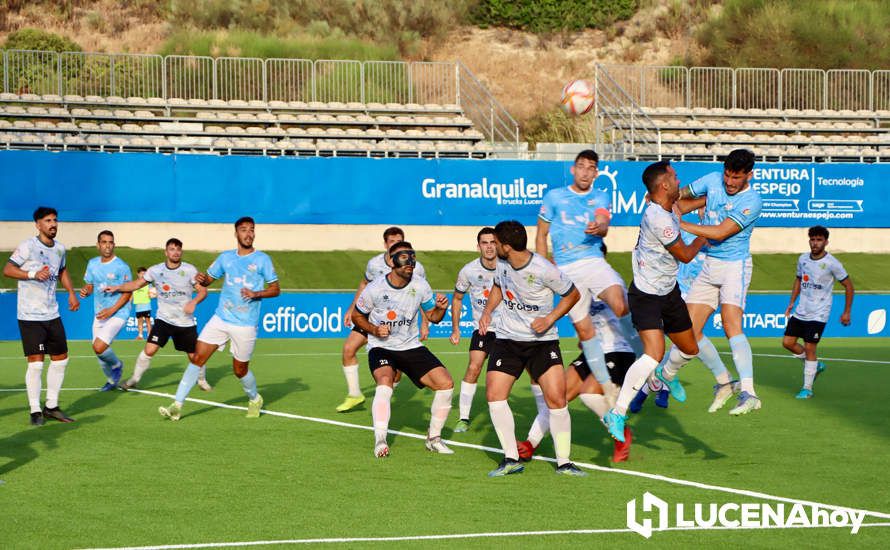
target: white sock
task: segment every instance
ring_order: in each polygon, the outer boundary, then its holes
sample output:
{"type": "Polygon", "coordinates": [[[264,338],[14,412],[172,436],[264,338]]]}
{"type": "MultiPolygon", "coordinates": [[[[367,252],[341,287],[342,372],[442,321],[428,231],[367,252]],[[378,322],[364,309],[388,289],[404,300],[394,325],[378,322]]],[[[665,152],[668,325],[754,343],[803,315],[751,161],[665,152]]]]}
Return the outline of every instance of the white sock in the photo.
{"type": "Polygon", "coordinates": [[[535,447],[537,447],[550,430],[549,421],[549,410],[544,399],[543,392],[539,386],[535,384],[531,384],[531,390],[535,400],[537,410],[537,414],[530,428],[528,436],[528,441],[535,447]]]}
{"type": "Polygon", "coordinates": [[[362,396],[359,383],[358,364],[353,365],[345,365],[342,367],[344,375],[346,379],[348,390],[348,395],[354,397],[362,396]]]}
{"type": "Polygon", "coordinates": [[[206,382],[206,369],[207,371],[206,364],[205,366],[201,366],[199,370],[198,380],[206,382]]]}
{"type": "Polygon", "coordinates": [[[428,437],[433,438],[441,436],[441,431],[447,419],[449,413],[452,407],[452,401],[453,389],[439,390],[435,391],[433,401],[431,407],[431,416],[428,437]]]}
{"type": "Polygon", "coordinates": [[[649,375],[658,365],[658,361],[646,354],[643,354],[632,364],[627,373],[616,403],[615,410],[619,415],[626,415],[630,403],[636,394],[646,382],[649,375]]]}
{"type": "Polygon", "coordinates": [[[806,352],[802,352],[799,354],[792,354],[793,357],[800,359],[804,361],[806,360],[806,352]]]}
{"type": "Polygon", "coordinates": [[[604,395],[600,394],[582,393],[579,397],[584,404],[601,420],[605,415],[609,408],[604,395]]]}
{"type": "Polygon", "coordinates": [[[515,434],[515,427],[513,414],[506,400],[489,402],[490,417],[494,426],[505,457],[518,460],[518,451],[515,434]]]}
{"type": "Polygon", "coordinates": [[[741,378],[740,383],[741,381],[741,390],[748,392],[751,396],[756,396],[756,391],[755,393],[754,387],[753,378],[741,378]]]}
{"type": "Polygon", "coordinates": [[[40,400],[42,388],[42,377],[43,361],[36,361],[34,362],[29,362],[27,367],[25,379],[27,395],[31,412],[41,412],[40,400]]]}
{"type": "Polygon", "coordinates": [[[50,362],[47,372],[47,385],[46,408],[54,408],[58,407],[58,400],[65,374],[65,370],[69,360],[67,358],[50,362]]]}
{"type": "Polygon", "coordinates": [[[375,440],[386,440],[387,431],[391,413],[391,399],[393,391],[390,387],[383,385],[376,386],[375,396],[372,405],[372,416],[375,440]]]}
{"type": "Polygon", "coordinates": [[[806,360],[804,363],[804,379],[803,386],[805,389],[812,390],[813,385],[817,371],[818,364],[817,360],[810,361],[806,360]]]}
{"type": "Polygon", "coordinates": [[[462,380],[461,384],[459,398],[459,419],[469,420],[470,416],[471,408],[477,387],[477,383],[470,383],[462,380]]]}
{"type": "MultiPolygon", "coordinates": [[[[138,356],[134,366],[134,371],[130,380],[134,383],[138,383],[141,379],[145,372],[149,369],[152,358],[143,351],[141,351],[138,356]]],[[[201,370],[202,374],[205,370],[202,366],[201,370]]]]}
{"type": "Polygon", "coordinates": [[[571,443],[571,418],[567,407],[549,410],[550,426],[558,467],[569,462],[571,443]]]}
{"type": "Polygon", "coordinates": [[[680,369],[695,357],[695,355],[688,355],[680,351],[676,346],[672,346],[669,353],[668,358],[663,367],[662,372],[663,377],[667,380],[673,380],[680,369]]]}

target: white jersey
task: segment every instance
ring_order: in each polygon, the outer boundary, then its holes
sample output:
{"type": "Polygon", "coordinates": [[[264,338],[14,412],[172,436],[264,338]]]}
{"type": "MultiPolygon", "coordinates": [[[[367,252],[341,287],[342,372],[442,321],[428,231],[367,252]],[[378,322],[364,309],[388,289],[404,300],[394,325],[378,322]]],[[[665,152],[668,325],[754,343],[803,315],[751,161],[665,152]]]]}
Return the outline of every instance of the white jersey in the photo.
{"type": "Polygon", "coordinates": [[[412,277],[408,284],[400,288],[394,287],[386,277],[379,277],[368,284],[360,295],[356,303],[356,309],[361,313],[368,316],[369,322],[375,326],[386,324],[391,331],[387,338],[379,338],[369,332],[367,350],[379,347],[389,350],[400,351],[417,348],[421,346],[418,334],[419,308],[429,311],[436,305],[431,287],[424,278],[412,277]]]}
{"type": "Polygon", "coordinates": [[[17,287],[17,319],[25,321],[48,321],[60,317],[58,303],[56,297],[56,289],[61,271],[66,268],[66,247],[56,240],[52,247],[45,246],[36,236],[21,243],[11,255],[9,262],[25,271],[40,271],[48,268],[50,276],[46,281],[40,281],[35,279],[19,280],[17,287]]]}
{"type": "Polygon", "coordinates": [[[798,303],[793,314],[797,318],[804,321],[828,322],[832,303],[832,291],[835,281],[843,281],[849,276],[840,261],[829,253],[817,260],[811,258],[809,253],[805,253],[800,256],[797,265],[797,277],[801,280],[800,285],[801,289],[798,303]]]}
{"type": "Polygon", "coordinates": [[[592,299],[590,305],[590,315],[597,334],[601,337],[602,348],[604,353],[626,352],[634,353],[634,350],[624,337],[621,330],[620,323],[610,307],[604,302],[596,299],[592,299]]]}
{"type": "Polygon", "coordinates": [[[196,322],[193,315],[187,314],[183,311],[183,306],[192,300],[194,294],[195,278],[197,270],[193,265],[183,261],[177,269],[171,269],[163,262],[150,267],[143,276],[144,280],[152,284],[157,291],[158,309],[157,318],[171,325],[179,327],[188,327],[195,326],[196,322]]]}
{"type": "MultiPolygon", "coordinates": [[[[385,262],[385,257],[386,253],[380,253],[369,260],[366,265],[365,276],[366,281],[370,282],[388,274],[393,269],[385,262]]],[[[421,262],[417,261],[414,269],[413,276],[417,276],[426,279],[425,270],[421,262]]]]}
{"type": "Polygon", "coordinates": [[[558,339],[558,333],[555,323],[543,334],[535,333],[530,325],[535,318],[546,316],[554,309],[554,295],[567,296],[574,287],[572,281],[552,263],[536,253],[532,253],[531,257],[525,266],[515,269],[506,261],[499,260],[494,284],[500,287],[503,298],[500,322],[495,331],[497,338],[519,341],[550,341],[558,339]]]}
{"type": "Polygon", "coordinates": [[[638,240],[633,252],[633,283],[641,292],[662,296],[666,295],[676,286],[679,263],[668,250],[680,237],[680,229],[678,217],[672,212],[666,211],[658,204],[652,202],[647,206],[642,218],[638,240]]]}
{"type": "MultiPolygon", "coordinates": [[[[459,272],[455,286],[455,291],[470,296],[473,323],[477,328],[479,319],[487,303],[490,291],[498,268],[487,269],[478,258],[464,265],[459,272]]],[[[492,314],[491,330],[496,330],[504,304],[500,304],[492,314]]]]}

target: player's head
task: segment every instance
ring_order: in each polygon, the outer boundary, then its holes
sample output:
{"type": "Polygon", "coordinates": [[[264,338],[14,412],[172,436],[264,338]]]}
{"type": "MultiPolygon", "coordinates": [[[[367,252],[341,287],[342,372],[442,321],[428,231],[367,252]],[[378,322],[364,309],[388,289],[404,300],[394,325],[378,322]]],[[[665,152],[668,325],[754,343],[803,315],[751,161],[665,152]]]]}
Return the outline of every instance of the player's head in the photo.
{"type": "Polygon", "coordinates": [[[496,241],[497,254],[500,259],[507,260],[510,251],[522,252],[526,250],[527,244],[527,233],[525,227],[519,222],[515,220],[500,221],[494,228],[496,241]]]}
{"type": "Polygon", "coordinates": [[[679,197],[679,181],[675,171],[669,160],[663,160],[648,165],[644,170],[642,177],[643,182],[646,187],[650,197],[654,201],[659,201],[665,199],[672,203],[679,197]]]}
{"type": "Polygon", "coordinates": [[[406,241],[399,241],[391,246],[387,252],[394,271],[404,278],[410,279],[416,265],[416,255],[411,244],[406,241]]]}
{"type": "Polygon", "coordinates": [[[384,248],[388,251],[392,245],[401,241],[405,241],[404,232],[400,227],[393,226],[386,229],[383,234],[384,248]]]}
{"type": "Polygon", "coordinates": [[[607,255],[607,253],[608,251],[606,243],[603,240],[600,245],[601,251],[603,255],[604,259],[607,255]]]}
{"type": "Polygon", "coordinates": [[[253,218],[248,216],[243,216],[234,223],[236,238],[240,248],[248,249],[252,249],[255,236],[255,222],[253,218]]]}
{"type": "Polygon", "coordinates": [[[40,234],[50,239],[54,239],[57,233],[58,215],[55,208],[43,206],[38,206],[33,213],[33,218],[40,234]]]}
{"type": "Polygon", "coordinates": [[[829,231],[826,227],[819,225],[808,228],[808,233],[809,241],[809,245],[811,249],[811,253],[816,256],[821,255],[827,245],[829,236],[829,231]]]}
{"type": "Polygon", "coordinates": [[[733,195],[747,188],[753,174],[753,169],[755,161],[755,156],[752,151],[745,149],[737,149],[730,152],[724,160],[724,166],[723,179],[726,190],[729,195],[733,195]]]}
{"type": "Polygon", "coordinates": [[[477,247],[482,258],[490,261],[495,259],[497,255],[495,232],[494,228],[490,227],[484,227],[477,233],[477,247]]]}
{"type": "Polygon", "coordinates": [[[147,268],[143,266],[139,266],[137,269],[137,275],[141,277],[143,274],[147,272],[147,268]]]}
{"type": "Polygon", "coordinates": [[[115,247],[114,236],[111,231],[106,229],[99,232],[97,239],[97,248],[100,254],[104,258],[109,258],[113,256],[115,247]]]}
{"type": "Polygon", "coordinates": [[[573,186],[582,191],[587,191],[591,187],[593,182],[598,175],[598,162],[599,158],[597,153],[589,148],[580,152],[576,157],[573,166],[569,169],[573,177],[573,186]]]}
{"type": "Polygon", "coordinates": [[[178,238],[169,238],[165,245],[165,256],[170,263],[177,264],[181,262],[183,244],[178,238]]]}

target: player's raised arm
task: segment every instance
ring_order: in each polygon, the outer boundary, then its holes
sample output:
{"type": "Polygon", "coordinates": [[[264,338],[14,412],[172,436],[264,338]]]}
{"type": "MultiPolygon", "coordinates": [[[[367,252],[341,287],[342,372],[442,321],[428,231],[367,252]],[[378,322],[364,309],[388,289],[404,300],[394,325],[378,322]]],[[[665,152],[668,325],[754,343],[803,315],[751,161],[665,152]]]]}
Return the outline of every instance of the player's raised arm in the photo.
{"type": "Polygon", "coordinates": [[[433,323],[439,323],[444,317],[445,312],[447,311],[449,302],[447,296],[438,293],[433,295],[429,301],[423,303],[421,307],[424,313],[424,317],[433,323]]]}
{"type": "Polygon", "coordinates": [[[104,289],[104,293],[109,293],[126,292],[131,293],[146,286],[148,283],[142,276],[138,276],[135,280],[117,285],[109,286],[104,289]]]}
{"type": "Polygon", "coordinates": [[[189,315],[193,314],[198,304],[202,302],[208,295],[208,289],[202,285],[196,283],[194,286],[195,295],[192,300],[183,305],[183,311],[189,315]]]}
{"type": "Polygon", "coordinates": [[[241,294],[244,299],[252,300],[278,297],[281,291],[279,282],[277,280],[269,283],[267,285],[263,290],[255,291],[245,287],[241,289],[241,294]]]}
{"type": "Polygon", "coordinates": [[[681,229],[699,237],[703,237],[710,240],[723,241],[732,236],[740,232],[745,226],[740,225],[737,221],[731,218],[726,218],[718,225],[701,225],[689,223],[681,220],[680,225],[681,229]]]}
{"type": "Polygon", "coordinates": [[[683,263],[688,263],[692,261],[701,249],[707,242],[706,238],[698,237],[688,244],[684,242],[682,238],[678,238],[674,243],[666,248],[674,258],[683,263]]]}
{"type": "Polygon", "coordinates": [[[690,185],[680,188],[680,196],[675,205],[680,216],[705,206],[707,201],[707,196],[696,197],[690,185]]]}
{"type": "Polygon", "coordinates": [[[207,273],[202,272],[198,272],[195,276],[195,280],[197,284],[206,287],[208,287],[217,279],[207,273]]]}

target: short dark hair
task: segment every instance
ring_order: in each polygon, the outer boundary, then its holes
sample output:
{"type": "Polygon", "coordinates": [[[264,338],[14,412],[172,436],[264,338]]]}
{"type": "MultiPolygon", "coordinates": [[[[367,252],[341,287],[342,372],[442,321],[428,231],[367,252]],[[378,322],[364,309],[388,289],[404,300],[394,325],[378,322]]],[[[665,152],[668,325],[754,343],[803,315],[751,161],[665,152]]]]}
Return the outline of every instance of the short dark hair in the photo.
{"type": "Polygon", "coordinates": [[[484,235],[488,234],[495,235],[495,229],[491,227],[485,226],[487,227],[483,227],[478,233],[477,236],[477,244],[481,241],[481,237],[484,235]]]}
{"type": "Polygon", "coordinates": [[[660,177],[666,173],[671,165],[669,160],[663,160],[651,164],[646,167],[642,175],[642,180],[649,193],[653,193],[656,185],[660,177]]]}
{"type": "Polygon", "coordinates": [[[810,238],[818,236],[823,236],[827,241],[829,237],[829,231],[826,227],[819,225],[810,227],[808,231],[808,235],[810,238]]]}
{"type": "Polygon", "coordinates": [[[508,245],[513,249],[519,252],[526,250],[527,244],[527,233],[525,228],[519,221],[513,220],[506,220],[498,223],[494,228],[495,234],[499,242],[503,245],[508,245]]]}
{"type": "Polygon", "coordinates": [[[748,173],[752,171],[755,163],[755,156],[752,151],[745,149],[737,149],[730,152],[724,161],[724,169],[730,172],[736,173],[740,172],[744,173],[748,173]]]}
{"type": "Polygon", "coordinates": [[[146,272],[147,270],[147,268],[143,266],[139,266],[137,269],[137,273],[146,272]]]}
{"type": "Polygon", "coordinates": [[[239,218],[239,219],[235,221],[234,226],[236,229],[241,225],[247,223],[248,223],[255,226],[255,222],[253,218],[249,216],[243,216],[239,218]]]}
{"type": "Polygon", "coordinates": [[[403,230],[399,227],[395,226],[388,227],[383,233],[383,240],[386,241],[388,237],[397,235],[402,237],[403,240],[405,235],[403,230]]]}
{"type": "Polygon", "coordinates": [[[33,218],[35,222],[49,215],[54,215],[59,216],[55,208],[44,206],[38,206],[35,210],[33,214],[33,218]]]}
{"type": "Polygon", "coordinates": [[[604,258],[605,256],[606,258],[608,251],[607,246],[605,242],[603,242],[605,241],[601,242],[600,247],[604,258]]]}
{"type": "Polygon", "coordinates": [[[183,246],[182,242],[177,238],[174,237],[167,240],[165,244],[165,248],[172,244],[182,248],[183,246]]]}
{"type": "Polygon", "coordinates": [[[599,160],[599,156],[594,150],[590,149],[585,149],[578,153],[575,158],[574,162],[577,163],[579,159],[586,159],[598,164],[599,160]]]}
{"type": "Polygon", "coordinates": [[[388,250],[388,255],[392,255],[395,251],[403,249],[413,249],[411,243],[403,240],[393,244],[388,250]]]}
{"type": "Polygon", "coordinates": [[[97,237],[97,242],[101,240],[102,236],[105,235],[109,236],[113,241],[114,239],[114,235],[112,231],[106,229],[101,231],[100,231],[97,237]]]}

